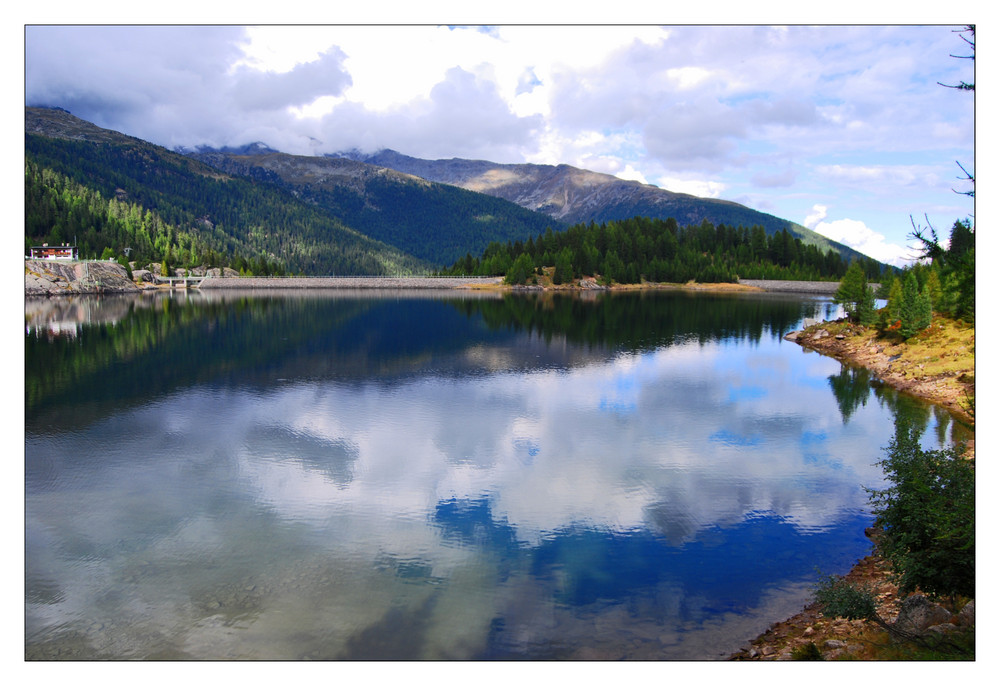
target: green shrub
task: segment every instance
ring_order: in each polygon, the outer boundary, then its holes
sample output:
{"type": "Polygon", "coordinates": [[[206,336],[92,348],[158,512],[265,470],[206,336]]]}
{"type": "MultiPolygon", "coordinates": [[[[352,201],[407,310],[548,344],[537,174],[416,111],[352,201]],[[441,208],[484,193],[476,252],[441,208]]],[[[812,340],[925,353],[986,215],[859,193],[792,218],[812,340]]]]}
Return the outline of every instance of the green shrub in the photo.
{"type": "Polygon", "coordinates": [[[855,586],[842,577],[836,576],[830,576],[819,584],[815,592],[815,598],[821,607],[823,614],[829,617],[841,617],[849,619],[874,619],[877,615],[877,605],[874,593],[867,587],[855,586]]]}
{"type": "Polygon", "coordinates": [[[887,457],[880,462],[890,485],[885,489],[869,491],[877,526],[882,528],[878,543],[879,552],[891,565],[899,580],[900,591],[905,594],[918,589],[933,595],[975,597],[975,462],[964,457],[964,446],[939,450],[922,450],[916,431],[903,427],[886,449],[887,457]]]}

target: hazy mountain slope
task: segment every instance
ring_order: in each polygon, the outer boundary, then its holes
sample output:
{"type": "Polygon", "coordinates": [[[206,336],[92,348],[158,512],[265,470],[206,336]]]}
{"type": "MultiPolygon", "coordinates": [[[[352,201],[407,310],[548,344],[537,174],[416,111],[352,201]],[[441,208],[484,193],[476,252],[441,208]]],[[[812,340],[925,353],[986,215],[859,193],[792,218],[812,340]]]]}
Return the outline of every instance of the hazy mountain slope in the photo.
{"type": "MultiPolygon", "coordinates": [[[[25,162],[38,169],[47,169],[100,194],[109,204],[113,201],[137,205],[157,215],[156,235],[148,235],[147,222],[141,227],[142,237],[133,231],[132,238],[147,245],[145,259],[159,261],[166,254],[214,252],[226,258],[279,260],[289,271],[311,274],[388,274],[426,271],[431,265],[393,247],[373,239],[348,226],[328,210],[301,199],[279,186],[225,173],[202,162],[130,136],[103,129],[59,109],[25,108],[25,162]],[[178,233],[191,238],[195,245],[180,245],[176,242],[178,233]]],[[[65,224],[61,231],[98,251],[103,246],[119,252],[124,246],[108,245],[100,224],[94,224],[92,211],[83,226],[78,216],[56,217],[53,225],[65,224]]],[[[48,209],[26,206],[26,215],[48,209]]],[[[44,232],[36,236],[25,236],[26,240],[45,240],[44,232]]]]}
{"type": "Polygon", "coordinates": [[[189,155],[224,172],[276,184],[338,217],[346,224],[373,238],[394,246],[419,258],[441,266],[449,265],[469,253],[479,254],[492,242],[524,240],[542,233],[549,227],[561,228],[560,223],[545,214],[534,212],[503,199],[428,180],[387,168],[342,158],[298,156],[270,151],[251,151],[247,154],[203,150],[189,155]]]}
{"type": "Polygon", "coordinates": [[[815,245],[822,250],[834,249],[843,256],[853,258],[863,257],[860,253],[795,223],[728,201],[696,197],[565,165],[499,164],[486,161],[457,159],[427,160],[407,156],[392,150],[383,150],[373,154],[355,152],[341,153],[342,157],[390,168],[430,180],[500,197],[569,224],[610,221],[641,216],[660,219],[675,218],[681,226],[697,224],[706,219],[711,223],[750,227],[761,224],[769,235],[785,229],[808,245],[815,245]]]}

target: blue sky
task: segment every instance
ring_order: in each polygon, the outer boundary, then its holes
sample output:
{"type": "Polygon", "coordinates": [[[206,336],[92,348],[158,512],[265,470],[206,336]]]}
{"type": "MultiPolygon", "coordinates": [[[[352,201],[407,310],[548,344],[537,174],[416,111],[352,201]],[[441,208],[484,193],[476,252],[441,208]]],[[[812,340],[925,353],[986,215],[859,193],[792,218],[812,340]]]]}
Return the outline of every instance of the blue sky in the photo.
{"type": "Polygon", "coordinates": [[[446,26],[405,24],[393,26],[279,25],[257,26],[25,26],[25,105],[58,105],[91,122],[166,146],[231,145],[260,141],[285,152],[307,154],[388,147],[416,157],[489,159],[498,162],[564,163],[695,195],[731,200],[798,222],[881,260],[901,265],[914,252],[906,247],[912,220],[933,226],[946,238],[954,221],[976,213],[958,165],[975,172],[975,95],[940,86],[975,80],[974,62],[950,56],[971,54],[958,32],[962,24],[908,25],[552,26],[548,25],[446,26]]]}

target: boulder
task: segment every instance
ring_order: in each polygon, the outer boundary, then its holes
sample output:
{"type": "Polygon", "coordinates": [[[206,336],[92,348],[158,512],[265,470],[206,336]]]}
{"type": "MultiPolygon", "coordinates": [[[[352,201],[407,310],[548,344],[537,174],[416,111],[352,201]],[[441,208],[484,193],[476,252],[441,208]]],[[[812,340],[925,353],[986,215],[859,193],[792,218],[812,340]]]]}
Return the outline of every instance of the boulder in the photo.
{"type": "Polygon", "coordinates": [[[930,601],[924,594],[915,593],[906,598],[902,604],[894,626],[907,634],[921,634],[929,627],[934,625],[948,623],[953,615],[947,609],[930,601]]]}
{"type": "Polygon", "coordinates": [[[964,606],[957,616],[958,625],[969,627],[975,626],[975,609],[974,600],[971,600],[964,606]]]}
{"type": "Polygon", "coordinates": [[[152,272],[143,268],[138,270],[133,270],[133,280],[139,282],[153,282],[154,278],[152,272]]]}
{"type": "Polygon", "coordinates": [[[957,626],[950,623],[934,624],[926,629],[927,634],[933,633],[941,635],[957,630],[957,626]]]}

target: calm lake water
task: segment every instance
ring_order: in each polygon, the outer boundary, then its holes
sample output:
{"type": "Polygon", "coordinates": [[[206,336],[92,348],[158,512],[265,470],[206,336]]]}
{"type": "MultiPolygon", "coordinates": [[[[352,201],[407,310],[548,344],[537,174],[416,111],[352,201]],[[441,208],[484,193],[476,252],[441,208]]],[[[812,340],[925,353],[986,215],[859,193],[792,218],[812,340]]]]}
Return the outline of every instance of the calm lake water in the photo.
{"type": "Polygon", "coordinates": [[[836,314],[829,301],[795,296],[668,293],[563,296],[435,295],[429,293],[215,294],[25,301],[25,657],[31,659],[720,659],[808,602],[819,574],[843,573],[869,551],[866,487],[881,486],[880,459],[898,421],[919,422],[929,446],[947,443],[962,434],[946,413],[896,394],[860,372],[781,339],[805,318],[836,314]]]}

